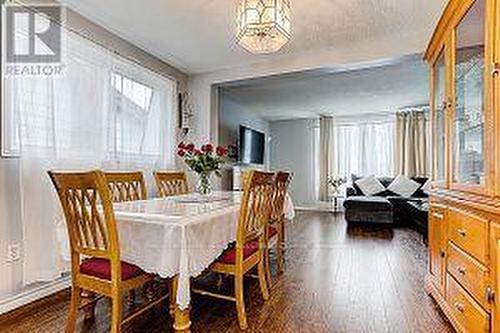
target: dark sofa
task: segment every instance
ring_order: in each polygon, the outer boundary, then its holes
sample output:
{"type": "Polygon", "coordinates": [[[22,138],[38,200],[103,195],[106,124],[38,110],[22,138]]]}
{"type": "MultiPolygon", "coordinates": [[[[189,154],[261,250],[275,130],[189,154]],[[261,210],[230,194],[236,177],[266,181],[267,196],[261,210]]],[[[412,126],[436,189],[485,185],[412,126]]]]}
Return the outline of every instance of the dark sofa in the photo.
{"type": "MultiPolygon", "coordinates": [[[[427,230],[428,195],[419,188],[412,197],[406,198],[387,190],[373,196],[365,196],[355,183],[360,177],[352,175],[352,187],[347,187],[347,197],[344,203],[346,222],[353,223],[401,224],[407,224],[417,229],[421,232],[425,234],[427,230]]],[[[378,177],[378,180],[387,188],[395,178],[393,177],[378,177]]],[[[427,182],[428,177],[412,177],[411,179],[423,185],[427,182]]]]}

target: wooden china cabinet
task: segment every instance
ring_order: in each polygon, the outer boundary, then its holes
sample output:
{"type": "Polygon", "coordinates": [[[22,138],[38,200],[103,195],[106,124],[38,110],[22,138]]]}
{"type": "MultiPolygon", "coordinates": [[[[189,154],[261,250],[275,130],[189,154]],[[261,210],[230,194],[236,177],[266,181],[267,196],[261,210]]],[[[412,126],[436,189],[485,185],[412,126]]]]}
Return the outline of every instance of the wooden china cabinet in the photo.
{"type": "Polygon", "coordinates": [[[425,289],[432,295],[457,331],[462,332],[500,332],[500,72],[500,0],[450,0],[439,22],[424,57],[430,63],[432,119],[433,173],[433,190],[430,198],[429,219],[429,267],[425,289]]]}

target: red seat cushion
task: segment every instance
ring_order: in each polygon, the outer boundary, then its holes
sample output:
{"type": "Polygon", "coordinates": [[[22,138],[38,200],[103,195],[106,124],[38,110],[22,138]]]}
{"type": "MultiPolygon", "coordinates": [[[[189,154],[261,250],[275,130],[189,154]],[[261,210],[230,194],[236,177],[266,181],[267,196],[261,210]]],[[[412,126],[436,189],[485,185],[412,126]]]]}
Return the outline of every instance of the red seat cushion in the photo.
{"type": "MultiPolygon", "coordinates": [[[[80,273],[87,275],[93,276],[98,278],[107,280],[111,280],[111,267],[109,259],[97,258],[90,258],[83,261],[80,266],[80,273]]],[[[136,277],[145,273],[142,269],[135,265],[121,261],[121,276],[123,281],[136,277]]]]}
{"type": "MultiPolygon", "coordinates": [[[[235,264],[236,260],[236,250],[233,246],[232,248],[228,249],[219,257],[218,262],[225,264],[235,264]]],[[[253,241],[246,244],[243,250],[243,255],[245,260],[246,259],[258,251],[259,247],[259,242],[257,241],[253,241]]]]}
{"type": "Polygon", "coordinates": [[[272,238],[278,234],[278,232],[277,228],[273,226],[269,226],[268,229],[268,238],[272,238]]]}

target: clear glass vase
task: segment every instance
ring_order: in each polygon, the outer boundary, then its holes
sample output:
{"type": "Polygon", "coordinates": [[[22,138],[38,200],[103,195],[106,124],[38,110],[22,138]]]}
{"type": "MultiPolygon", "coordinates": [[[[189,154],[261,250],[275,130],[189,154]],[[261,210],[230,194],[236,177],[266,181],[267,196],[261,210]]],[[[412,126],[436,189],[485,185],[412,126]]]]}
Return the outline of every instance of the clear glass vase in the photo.
{"type": "Polygon", "coordinates": [[[197,189],[198,193],[204,195],[208,195],[212,193],[211,173],[200,173],[198,174],[199,178],[198,180],[197,189]]]}

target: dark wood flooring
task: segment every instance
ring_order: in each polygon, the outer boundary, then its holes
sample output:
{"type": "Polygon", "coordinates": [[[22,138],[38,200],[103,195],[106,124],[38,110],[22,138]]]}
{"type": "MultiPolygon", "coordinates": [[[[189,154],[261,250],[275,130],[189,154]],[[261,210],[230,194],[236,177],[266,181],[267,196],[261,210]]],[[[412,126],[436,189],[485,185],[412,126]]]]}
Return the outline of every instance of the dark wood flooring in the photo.
{"type": "MultiPolygon", "coordinates": [[[[393,229],[382,228],[348,227],[342,216],[327,213],[299,212],[294,224],[288,226],[288,243],[286,273],[274,278],[271,288],[271,299],[263,303],[257,281],[249,279],[246,290],[247,314],[251,332],[449,332],[453,331],[430,297],[424,291],[424,277],[427,265],[426,249],[419,235],[413,230],[402,228],[393,229]]],[[[0,317],[0,332],[63,332],[68,305],[69,293],[65,291],[0,317]]],[[[192,313],[192,332],[239,332],[235,307],[233,303],[195,295],[192,313]]],[[[172,332],[172,320],[168,317],[167,304],[162,304],[123,329],[127,332],[172,332]]],[[[109,323],[109,308],[106,300],[100,300],[97,307],[96,322],[83,322],[83,315],[79,321],[79,330],[83,332],[107,332],[109,323]]],[[[224,284],[231,287],[230,280],[224,284]]]]}

